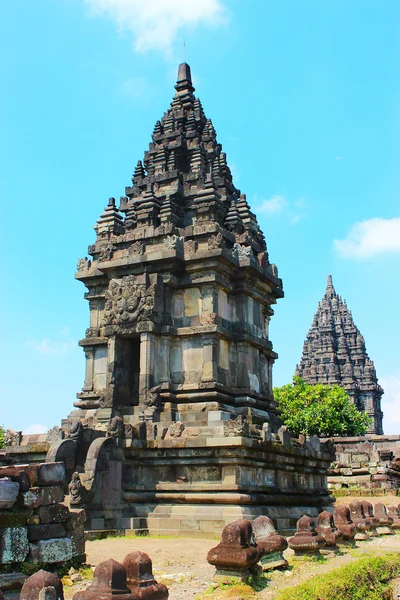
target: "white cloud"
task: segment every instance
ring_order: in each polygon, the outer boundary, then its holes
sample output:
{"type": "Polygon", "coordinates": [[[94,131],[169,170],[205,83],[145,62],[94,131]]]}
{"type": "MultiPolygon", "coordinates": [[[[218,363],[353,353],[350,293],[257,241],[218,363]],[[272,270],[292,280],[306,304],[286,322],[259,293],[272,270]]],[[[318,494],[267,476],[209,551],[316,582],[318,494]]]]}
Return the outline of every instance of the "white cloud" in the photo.
{"type": "Polygon", "coordinates": [[[196,27],[200,25],[214,26],[226,23],[227,19],[226,11],[219,0],[84,0],[92,15],[104,15],[115,22],[119,30],[128,30],[133,36],[134,49],[139,52],[144,52],[149,50],[170,51],[172,43],[180,31],[189,27],[196,27]]]}
{"type": "Polygon", "coordinates": [[[47,337],[40,340],[26,340],[26,346],[34,350],[40,354],[46,356],[58,355],[67,353],[69,351],[75,346],[75,342],[71,336],[70,338],[70,332],[68,327],[64,326],[60,332],[61,339],[51,339],[47,337]]]}
{"type": "Polygon", "coordinates": [[[385,253],[396,252],[400,252],[400,218],[385,219],[383,218],[375,218],[356,223],[350,230],[347,235],[343,240],[334,239],[334,248],[339,255],[345,258],[349,258],[363,259],[385,253]]]}
{"type": "Polygon", "coordinates": [[[284,209],[288,206],[288,202],[283,196],[279,195],[274,195],[269,199],[261,200],[258,204],[255,209],[257,214],[263,214],[268,216],[277,214],[282,213],[284,209]]]}
{"type": "Polygon", "coordinates": [[[400,368],[396,373],[388,377],[379,379],[385,393],[382,398],[382,408],[384,415],[384,423],[383,427],[386,434],[400,434],[400,412],[399,408],[400,404],[400,368]]]}
{"type": "Polygon", "coordinates": [[[254,209],[257,216],[275,217],[281,214],[290,224],[294,225],[303,219],[305,215],[306,203],[305,199],[301,197],[293,201],[289,201],[284,195],[274,194],[268,199],[261,199],[256,197],[255,202],[254,209]]]}
{"type": "Polygon", "coordinates": [[[29,426],[23,431],[23,435],[38,434],[47,433],[48,429],[44,425],[38,424],[33,424],[29,426]]]}
{"type": "Polygon", "coordinates": [[[123,95],[128,97],[137,98],[142,97],[148,90],[148,84],[145,78],[141,77],[132,77],[126,79],[122,82],[121,89],[123,95]]]}

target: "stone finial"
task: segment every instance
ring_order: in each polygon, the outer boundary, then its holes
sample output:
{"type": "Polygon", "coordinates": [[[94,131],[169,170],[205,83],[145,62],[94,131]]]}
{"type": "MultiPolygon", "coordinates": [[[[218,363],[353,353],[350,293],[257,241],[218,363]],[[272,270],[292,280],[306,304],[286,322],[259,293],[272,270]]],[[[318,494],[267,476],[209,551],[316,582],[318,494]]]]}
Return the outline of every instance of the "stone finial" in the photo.
{"type": "Polygon", "coordinates": [[[325,547],[325,541],[323,537],[319,535],[315,529],[314,523],[314,519],[306,515],[305,515],[297,521],[297,530],[294,536],[289,539],[288,542],[289,547],[294,550],[296,556],[318,555],[321,548],[325,547]]]}
{"type": "Polygon", "coordinates": [[[288,544],[285,537],[276,534],[275,528],[272,520],[266,516],[258,516],[252,523],[252,525],[255,541],[261,553],[261,563],[263,571],[268,571],[275,568],[281,567],[285,567],[288,565],[287,561],[283,558],[282,553],[288,546],[288,544]]]}
{"type": "Polygon", "coordinates": [[[337,542],[341,540],[343,536],[342,532],[336,527],[332,513],[327,511],[323,511],[318,515],[316,531],[320,535],[325,539],[326,545],[323,551],[330,553],[337,553],[338,551],[337,542]]]}
{"type": "Polygon", "coordinates": [[[259,554],[259,550],[253,539],[253,533],[250,520],[240,519],[225,526],[222,532],[221,542],[209,551],[207,557],[207,561],[218,568],[214,578],[215,581],[232,581],[232,578],[238,578],[244,581],[248,579],[250,573],[249,569],[258,562],[259,554]]]}
{"type": "Polygon", "coordinates": [[[381,503],[377,503],[374,507],[374,514],[375,518],[379,521],[379,525],[376,530],[379,535],[389,535],[394,533],[393,529],[392,531],[393,519],[389,515],[385,504],[381,503]]]}
{"type": "Polygon", "coordinates": [[[237,207],[237,202],[236,197],[233,197],[225,221],[225,227],[233,232],[242,233],[244,229],[244,226],[237,207]]]}
{"type": "Polygon", "coordinates": [[[357,529],[357,532],[355,536],[355,540],[361,541],[369,539],[368,531],[371,529],[371,525],[370,520],[366,518],[361,501],[356,500],[349,503],[349,507],[351,518],[357,529]]]}
{"type": "Polygon", "coordinates": [[[354,523],[352,522],[349,507],[344,505],[334,507],[334,523],[343,536],[343,540],[348,542],[352,541],[356,534],[357,529],[354,523]]]}
{"type": "Polygon", "coordinates": [[[362,500],[361,503],[364,513],[365,517],[370,521],[372,529],[376,528],[379,524],[379,520],[374,516],[374,512],[373,505],[369,502],[365,500],[362,500]]]}
{"type": "Polygon", "coordinates": [[[126,571],[123,565],[113,559],[109,559],[96,566],[94,573],[94,577],[90,586],[84,591],[79,591],[74,595],[73,600],[98,600],[101,598],[112,600],[117,597],[121,600],[136,600],[137,596],[131,594],[126,581],[126,571]]]}
{"type": "Polygon", "coordinates": [[[287,426],[282,425],[278,430],[278,436],[283,446],[290,446],[291,442],[291,436],[287,426]]]}
{"type": "Polygon", "coordinates": [[[127,584],[133,594],[139,593],[141,598],[146,598],[146,600],[166,600],[169,594],[166,586],[162,584],[157,583],[153,575],[152,566],[152,561],[148,555],[143,552],[137,551],[127,555],[122,564],[126,571],[127,577],[127,584]]]}
{"type": "Polygon", "coordinates": [[[400,529],[400,514],[398,508],[395,506],[390,506],[386,509],[388,510],[388,514],[393,520],[393,524],[390,526],[394,529],[400,529]]]}
{"type": "Polygon", "coordinates": [[[116,207],[115,198],[110,197],[107,205],[94,227],[98,239],[107,239],[112,235],[118,235],[124,233],[123,218],[116,207]]]}
{"type": "MultiPolygon", "coordinates": [[[[41,592],[47,588],[54,588],[55,592],[55,598],[58,600],[64,600],[63,589],[61,581],[57,575],[43,570],[40,570],[28,578],[23,585],[21,591],[20,600],[42,600],[41,592]]],[[[48,598],[48,594],[44,595],[48,598]]]]}

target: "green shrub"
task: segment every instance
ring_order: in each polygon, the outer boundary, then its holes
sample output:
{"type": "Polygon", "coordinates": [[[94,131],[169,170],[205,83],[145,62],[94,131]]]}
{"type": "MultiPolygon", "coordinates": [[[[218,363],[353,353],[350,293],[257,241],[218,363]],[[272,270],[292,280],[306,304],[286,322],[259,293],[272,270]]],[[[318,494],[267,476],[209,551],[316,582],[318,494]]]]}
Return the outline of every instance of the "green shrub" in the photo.
{"type": "Polygon", "coordinates": [[[389,592],[390,580],[400,574],[400,554],[386,554],[381,556],[366,556],[340,568],[331,571],[327,574],[313,577],[308,581],[300,585],[285,589],[276,596],[276,600],[383,600],[390,597],[389,592]]]}
{"type": "Polygon", "coordinates": [[[359,412],[352,402],[344,389],[338,386],[331,386],[320,384],[308,385],[300,377],[294,377],[292,384],[288,384],[278,388],[274,388],[274,398],[278,404],[283,422],[293,434],[328,436],[340,435],[349,436],[361,435],[366,432],[371,420],[365,412],[359,412]]]}
{"type": "Polygon", "coordinates": [[[4,427],[0,426],[0,449],[4,447],[5,447],[5,432],[4,427]]]}

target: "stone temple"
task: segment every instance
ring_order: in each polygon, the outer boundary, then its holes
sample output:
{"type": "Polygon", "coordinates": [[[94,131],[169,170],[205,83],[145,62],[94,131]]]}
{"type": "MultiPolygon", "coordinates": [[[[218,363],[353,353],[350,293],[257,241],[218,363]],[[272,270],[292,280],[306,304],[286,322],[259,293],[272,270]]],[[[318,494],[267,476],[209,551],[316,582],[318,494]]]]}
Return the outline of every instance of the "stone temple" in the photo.
{"type": "Polygon", "coordinates": [[[303,347],[303,352],[300,363],[296,368],[295,375],[299,376],[307,383],[312,384],[321,383],[343,387],[359,410],[364,411],[372,418],[372,423],[368,433],[379,435],[383,434],[382,421],[381,398],[383,391],[378,381],[374,364],[367,354],[364,339],[360,332],[354,323],[352,315],[345,302],[336,292],[332,282],[332,277],[328,276],[325,294],[319,304],[303,347]]]}
{"type": "Polygon", "coordinates": [[[76,278],[85,285],[91,320],[81,343],[86,359],[85,381],[70,414],[47,454],[47,460],[64,460],[68,468],[70,504],[84,507],[88,516],[87,529],[129,529],[190,535],[221,531],[226,524],[237,518],[269,514],[281,530],[293,529],[296,520],[305,513],[315,516],[333,501],[327,491],[327,470],[332,459],[332,449],[315,438],[293,440],[280,421],[272,393],[272,369],[276,356],[267,331],[274,303],[284,295],[276,267],[269,260],[264,237],[244,195],[234,186],[231,173],[214,128],[194,94],[189,65],[181,63],[171,107],[156,124],[145,160],[138,162],[118,209],[112,197],[95,225],[96,241],[87,250],[92,258],[79,259],[76,278]]]}

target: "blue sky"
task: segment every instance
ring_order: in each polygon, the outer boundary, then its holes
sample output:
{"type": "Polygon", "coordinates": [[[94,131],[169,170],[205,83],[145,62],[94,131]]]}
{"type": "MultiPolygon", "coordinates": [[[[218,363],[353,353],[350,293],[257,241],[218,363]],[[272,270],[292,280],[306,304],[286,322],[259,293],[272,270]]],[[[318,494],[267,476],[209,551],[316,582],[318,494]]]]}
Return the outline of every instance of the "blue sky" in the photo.
{"type": "Polygon", "coordinates": [[[151,131],[171,101],[178,63],[182,61],[185,39],[196,90],[226,152],[237,186],[245,193],[265,232],[271,260],[277,264],[286,291],[271,322],[271,338],[280,357],[273,372],[276,386],[290,381],[328,273],[332,274],[337,291],[346,298],[386,392],[383,403],[385,432],[400,433],[399,272],[400,244],[400,85],[398,76],[400,3],[396,0],[146,0],[16,0],[0,3],[0,74],[2,85],[0,100],[0,171],[2,271],[1,423],[20,430],[37,423],[49,428],[67,416],[84,379],[84,356],[77,344],[88,324],[88,307],[83,298],[84,287],[73,278],[78,257],[87,255],[87,245],[94,241],[93,225],[110,196],[120,197],[150,140],[151,131]]]}

